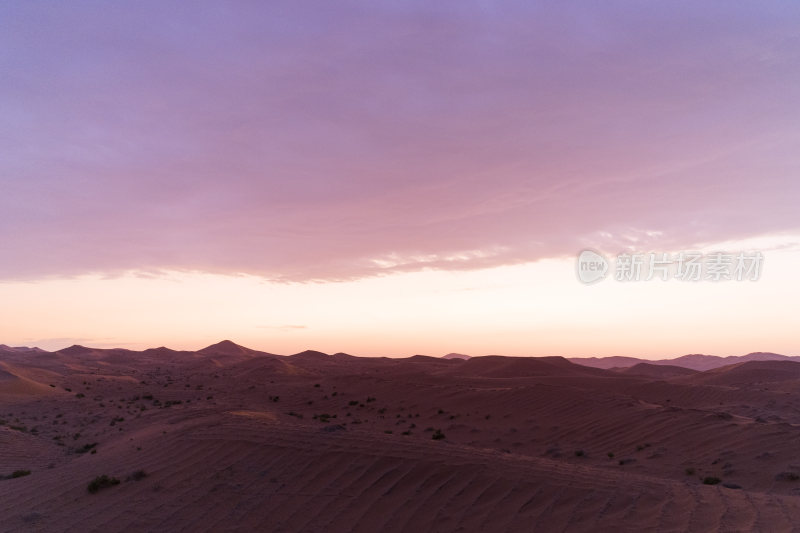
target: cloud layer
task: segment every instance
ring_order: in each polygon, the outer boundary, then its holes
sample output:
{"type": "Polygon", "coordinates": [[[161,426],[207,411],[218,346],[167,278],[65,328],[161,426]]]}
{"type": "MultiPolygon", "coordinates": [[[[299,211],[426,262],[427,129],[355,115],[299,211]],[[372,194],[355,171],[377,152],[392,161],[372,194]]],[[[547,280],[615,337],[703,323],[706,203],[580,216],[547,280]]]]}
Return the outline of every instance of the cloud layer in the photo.
{"type": "Polygon", "coordinates": [[[586,245],[600,248],[684,246],[798,229],[799,163],[800,8],[790,3],[753,6],[619,3],[564,6],[477,2],[429,3],[291,2],[232,6],[155,2],[113,5],[83,2],[52,6],[22,2],[0,6],[0,187],[0,279],[181,269],[229,273],[244,272],[282,280],[343,279],[426,268],[460,269],[507,264],[573,253],[586,245]]]}

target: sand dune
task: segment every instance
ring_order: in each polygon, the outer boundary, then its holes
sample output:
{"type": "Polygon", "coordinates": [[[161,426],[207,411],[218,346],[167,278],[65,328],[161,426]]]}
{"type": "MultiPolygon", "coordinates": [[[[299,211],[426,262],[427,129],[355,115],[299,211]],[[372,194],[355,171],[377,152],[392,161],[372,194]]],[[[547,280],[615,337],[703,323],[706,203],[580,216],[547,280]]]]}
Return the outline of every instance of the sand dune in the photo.
{"type": "Polygon", "coordinates": [[[462,359],[466,360],[471,358],[471,356],[463,354],[457,353],[450,353],[445,355],[441,358],[446,359],[462,359]]]}
{"type": "Polygon", "coordinates": [[[618,372],[635,375],[660,379],[664,379],[679,376],[695,375],[698,371],[674,365],[656,365],[648,363],[639,363],[630,367],[619,369],[613,369],[618,372]]]}
{"type": "Polygon", "coordinates": [[[229,340],[225,340],[197,351],[198,354],[220,356],[218,355],[245,357],[264,356],[272,355],[267,353],[247,348],[236,344],[229,340]]]}
{"type": "Polygon", "coordinates": [[[52,388],[44,384],[28,378],[9,370],[9,366],[0,362],[0,395],[8,396],[27,395],[43,395],[52,393],[52,388]]]}
{"type": "Polygon", "coordinates": [[[290,356],[263,354],[224,343],[204,352],[174,352],[164,348],[124,354],[114,350],[74,349],[36,362],[19,352],[4,352],[0,384],[30,381],[37,387],[0,396],[0,476],[27,469],[31,475],[0,481],[0,531],[469,531],[792,531],[800,520],[800,396],[788,388],[800,375],[797,362],[748,362],[702,373],[647,366],[620,372],[584,367],[560,358],[477,357],[466,360],[415,356],[404,359],[364,358],[308,351],[290,356]],[[92,495],[87,489],[90,481],[103,473],[121,482],[92,495]],[[26,371],[56,376],[51,383],[32,382],[26,371]],[[785,388],[772,390],[762,386],[768,382],[785,388]]]}
{"type": "Polygon", "coordinates": [[[714,385],[733,386],[756,386],[766,383],[800,380],[800,363],[792,361],[748,361],[718,368],[697,374],[689,378],[689,382],[714,385]]]}
{"type": "Polygon", "coordinates": [[[507,378],[541,376],[585,376],[602,375],[603,371],[570,363],[567,359],[560,357],[526,358],[494,356],[471,358],[453,370],[454,375],[507,378]]]}

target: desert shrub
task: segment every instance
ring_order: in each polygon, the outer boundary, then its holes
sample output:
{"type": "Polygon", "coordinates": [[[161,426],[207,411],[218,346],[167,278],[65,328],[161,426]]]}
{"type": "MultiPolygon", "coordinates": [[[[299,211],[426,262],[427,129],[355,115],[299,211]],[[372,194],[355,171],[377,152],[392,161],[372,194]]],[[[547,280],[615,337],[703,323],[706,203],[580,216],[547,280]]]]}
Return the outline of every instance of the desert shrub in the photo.
{"type": "Polygon", "coordinates": [[[145,471],[140,469],[136,471],[129,475],[126,479],[126,481],[139,481],[147,477],[147,473],[145,471]]]}
{"type": "Polygon", "coordinates": [[[88,484],[87,489],[89,493],[95,494],[102,489],[114,486],[119,484],[120,482],[117,478],[106,476],[108,475],[102,475],[98,476],[88,484]]]}
{"type": "Polygon", "coordinates": [[[83,393],[77,393],[76,396],[77,398],[81,399],[85,397],[85,394],[83,393]]]}
{"type": "Polygon", "coordinates": [[[696,471],[694,467],[689,467],[685,469],[685,473],[687,476],[691,476],[695,474],[696,471]]]}
{"type": "Polygon", "coordinates": [[[31,471],[29,470],[16,470],[11,474],[11,478],[13,479],[22,477],[30,475],[31,471]]]}
{"type": "Polygon", "coordinates": [[[800,480],[800,475],[794,472],[788,471],[779,473],[776,477],[776,480],[781,481],[796,481],[800,480]]]}
{"type": "Polygon", "coordinates": [[[359,404],[360,403],[356,400],[352,400],[348,402],[349,407],[350,406],[355,406],[359,404]]]}
{"type": "Polygon", "coordinates": [[[86,453],[93,450],[97,445],[96,441],[95,443],[88,443],[83,446],[83,447],[78,449],[76,453],[86,453]]]}
{"type": "Polygon", "coordinates": [[[441,430],[442,429],[436,429],[433,434],[432,437],[433,440],[441,440],[446,438],[444,434],[441,430]]]}
{"type": "Polygon", "coordinates": [[[713,476],[708,476],[703,479],[703,484],[710,485],[715,485],[721,482],[722,481],[718,478],[713,476]]]}
{"type": "Polygon", "coordinates": [[[583,450],[575,450],[574,455],[577,457],[584,457],[585,453],[583,450]]]}
{"type": "Polygon", "coordinates": [[[608,452],[607,455],[610,459],[614,458],[615,454],[612,452],[608,452]]]}

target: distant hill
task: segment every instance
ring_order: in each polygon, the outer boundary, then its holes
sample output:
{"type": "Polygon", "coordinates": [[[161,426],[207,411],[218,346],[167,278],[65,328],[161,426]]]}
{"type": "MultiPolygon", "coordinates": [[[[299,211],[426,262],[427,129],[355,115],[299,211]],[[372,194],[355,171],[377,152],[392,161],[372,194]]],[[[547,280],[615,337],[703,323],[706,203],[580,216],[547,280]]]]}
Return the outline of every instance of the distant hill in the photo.
{"type": "Polygon", "coordinates": [[[492,355],[471,358],[454,369],[452,373],[463,376],[502,378],[511,378],[541,376],[585,376],[608,375],[606,371],[583,366],[575,364],[562,357],[512,357],[492,355]]]}
{"type": "Polygon", "coordinates": [[[648,363],[639,363],[630,367],[619,369],[617,371],[624,374],[649,377],[659,379],[665,379],[679,376],[696,375],[698,371],[680,366],[670,365],[659,365],[648,363]]]}
{"type": "MultiPolygon", "coordinates": [[[[690,354],[671,359],[650,360],[641,358],[621,356],[557,358],[564,362],[580,366],[611,371],[624,374],[646,376],[661,379],[688,375],[673,367],[677,367],[701,372],[745,362],[774,361],[791,361],[800,363],[800,356],[790,356],[769,352],[755,352],[744,355],[723,357],[703,354],[690,354]],[[653,368],[665,366],[673,368],[665,369],[653,368]]],[[[11,357],[30,354],[55,357],[67,356],[85,359],[101,359],[109,362],[115,358],[125,359],[140,354],[145,356],[166,358],[206,356],[214,361],[265,356],[281,357],[277,355],[245,347],[227,339],[196,351],[177,351],[166,347],[152,348],[140,351],[117,348],[93,348],[80,345],[75,345],[52,352],[46,351],[36,347],[13,347],[0,343],[0,354],[6,354],[11,357]]],[[[288,356],[297,361],[318,361],[325,362],[373,359],[353,356],[345,353],[336,353],[332,355],[312,350],[302,352],[288,356]]],[[[500,357],[510,360],[536,359],[543,361],[554,358],[536,358],[493,356],[476,357],[454,352],[434,359],[461,361],[487,360],[485,358],[500,357]]],[[[525,366],[525,372],[533,371],[532,367],[525,366]]],[[[511,375],[511,371],[504,370],[499,372],[511,375]]],[[[413,360],[422,360],[421,356],[413,360]]],[[[509,367],[516,366],[509,363],[509,367]]]]}
{"type": "Polygon", "coordinates": [[[630,367],[642,362],[645,362],[653,364],[659,364],[655,361],[649,361],[642,359],[631,357],[615,356],[599,358],[598,357],[582,358],[569,358],[567,359],[573,363],[590,367],[605,369],[618,369],[630,367]]]}
{"type": "Polygon", "coordinates": [[[47,353],[40,348],[36,347],[26,347],[28,346],[12,347],[4,344],[0,344],[0,352],[4,351],[8,352],[19,353],[47,353]]]}
{"type": "Polygon", "coordinates": [[[72,345],[72,346],[59,350],[56,352],[66,355],[75,356],[82,355],[91,354],[100,350],[90,348],[80,345],[72,345]]]}
{"type": "Polygon", "coordinates": [[[463,354],[457,353],[449,353],[441,358],[446,359],[461,359],[466,360],[471,359],[471,356],[463,354]]]}
{"type": "Polygon", "coordinates": [[[308,349],[302,352],[297,353],[290,356],[289,357],[301,359],[322,360],[330,360],[332,356],[322,352],[308,349]]]}
{"type": "Polygon", "coordinates": [[[790,361],[796,361],[800,362],[800,357],[793,357],[767,352],[755,352],[740,356],[733,356],[723,357],[699,354],[692,354],[683,356],[672,360],[671,363],[676,365],[703,371],[743,362],[754,361],[777,361],[781,360],[790,361]]]}
{"type": "Polygon", "coordinates": [[[602,358],[593,357],[589,358],[568,358],[571,362],[585,366],[604,369],[621,368],[628,368],[643,363],[650,365],[665,365],[676,366],[699,371],[711,370],[733,364],[751,361],[793,361],[800,362],[800,357],[790,356],[767,352],[754,352],[741,356],[730,356],[724,357],[700,354],[691,354],[671,359],[649,360],[630,357],[615,356],[602,358]]]}
{"type": "Polygon", "coordinates": [[[800,362],[788,360],[752,360],[737,363],[713,369],[690,376],[686,381],[681,380],[682,383],[729,386],[739,387],[746,386],[757,386],[761,384],[794,380],[800,380],[800,362]]]}
{"type": "Polygon", "coordinates": [[[251,349],[237,344],[229,340],[224,340],[197,351],[198,354],[205,355],[243,356],[250,356],[271,355],[264,352],[251,349]]]}

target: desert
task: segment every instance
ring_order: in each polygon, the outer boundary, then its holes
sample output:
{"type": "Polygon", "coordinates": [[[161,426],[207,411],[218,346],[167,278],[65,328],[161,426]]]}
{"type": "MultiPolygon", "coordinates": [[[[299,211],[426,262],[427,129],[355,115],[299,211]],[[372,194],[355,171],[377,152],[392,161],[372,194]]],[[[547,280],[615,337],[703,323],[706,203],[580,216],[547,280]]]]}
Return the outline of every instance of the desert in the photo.
{"type": "Polygon", "coordinates": [[[225,341],[197,351],[96,349],[76,345],[56,352],[4,347],[0,353],[0,443],[2,531],[603,531],[700,531],[793,530],[800,518],[800,363],[790,360],[744,360],[704,371],[643,363],[612,370],[583,366],[560,357],[374,358],[308,351],[288,356],[273,355],[225,341]]]}
{"type": "Polygon", "coordinates": [[[800,532],[800,104],[800,1],[694,2],[491,0],[69,1],[1,0],[0,22],[0,532],[199,533],[501,533],[800,532]]]}

